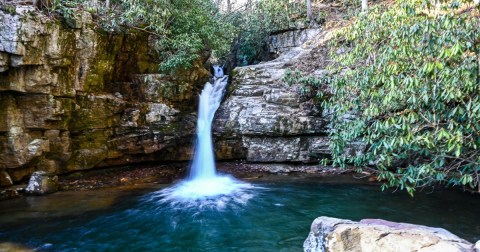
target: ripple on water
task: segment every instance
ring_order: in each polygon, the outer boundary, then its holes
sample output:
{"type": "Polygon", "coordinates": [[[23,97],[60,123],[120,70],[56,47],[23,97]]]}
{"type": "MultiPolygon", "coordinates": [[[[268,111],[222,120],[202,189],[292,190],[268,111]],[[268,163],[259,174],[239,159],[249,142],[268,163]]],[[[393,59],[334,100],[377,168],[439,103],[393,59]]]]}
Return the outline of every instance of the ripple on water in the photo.
{"type": "Polygon", "coordinates": [[[261,189],[248,183],[237,180],[229,176],[214,176],[214,177],[191,180],[184,180],[170,187],[151,193],[144,198],[145,201],[157,203],[160,207],[166,204],[173,208],[186,209],[210,209],[223,210],[230,207],[235,207],[247,204],[250,199],[254,197],[255,189],[261,189]]]}

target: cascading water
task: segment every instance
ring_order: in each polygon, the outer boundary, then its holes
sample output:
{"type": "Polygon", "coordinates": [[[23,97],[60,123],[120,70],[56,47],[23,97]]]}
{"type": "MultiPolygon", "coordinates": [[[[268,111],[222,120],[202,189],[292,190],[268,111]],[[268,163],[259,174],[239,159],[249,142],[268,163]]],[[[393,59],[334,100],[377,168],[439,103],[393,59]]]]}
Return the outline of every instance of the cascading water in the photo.
{"type": "Polygon", "coordinates": [[[211,127],[215,112],[220,105],[228,80],[228,76],[224,75],[222,67],[214,66],[214,84],[207,82],[200,95],[197,124],[197,139],[195,147],[194,158],[190,170],[188,179],[180,182],[173,186],[160,191],[152,195],[151,200],[158,200],[163,203],[166,202],[176,205],[180,204],[184,207],[187,205],[193,207],[207,207],[220,209],[225,207],[230,203],[244,204],[254,195],[248,190],[254,187],[247,183],[239,181],[227,175],[217,175],[213,150],[211,127]]]}
{"type": "Polygon", "coordinates": [[[213,67],[214,73],[214,77],[216,78],[220,78],[224,77],[224,73],[223,66],[221,67],[217,65],[214,65],[213,67]]]}
{"type": "Polygon", "coordinates": [[[228,76],[221,76],[215,80],[214,85],[207,82],[200,96],[197,123],[197,139],[194,157],[189,176],[189,180],[199,180],[210,179],[216,176],[216,170],[213,151],[212,141],[211,126],[214,115],[220,104],[228,80],[228,76]]]}

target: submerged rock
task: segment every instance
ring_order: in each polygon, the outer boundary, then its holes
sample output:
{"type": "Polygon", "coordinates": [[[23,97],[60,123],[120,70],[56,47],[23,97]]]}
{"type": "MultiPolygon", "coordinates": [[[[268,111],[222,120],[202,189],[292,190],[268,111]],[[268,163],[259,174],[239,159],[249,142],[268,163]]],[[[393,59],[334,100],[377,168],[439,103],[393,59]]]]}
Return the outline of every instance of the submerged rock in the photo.
{"type": "Polygon", "coordinates": [[[340,252],[344,251],[387,252],[429,251],[447,252],[451,251],[466,252],[476,252],[474,245],[442,228],[436,228],[419,225],[392,222],[378,219],[366,219],[356,222],[349,220],[326,217],[319,217],[312,222],[311,230],[303,246],[305,252],[340,252]]]}
{"type": "Polygon", "coordinates": [[[26,193],[30,194],[39,195],[48,194],[56,192],[58,189],[58,178],[56,175],[49,173],[41,171],[37,172],[34,172],[30,178],[28,185],[26,189],[26,193]]]}
{"type": "MultiPolygon", "coordinates": [[[[11,199],[15,198],[20,197],[20,193],[19,195],[18,190],[12,189],[7,189],[5,190],[0,190],[0,200],[4,200],[11,199]]],[[[1,249],[0,251],[2,251],[1,249]]]]}

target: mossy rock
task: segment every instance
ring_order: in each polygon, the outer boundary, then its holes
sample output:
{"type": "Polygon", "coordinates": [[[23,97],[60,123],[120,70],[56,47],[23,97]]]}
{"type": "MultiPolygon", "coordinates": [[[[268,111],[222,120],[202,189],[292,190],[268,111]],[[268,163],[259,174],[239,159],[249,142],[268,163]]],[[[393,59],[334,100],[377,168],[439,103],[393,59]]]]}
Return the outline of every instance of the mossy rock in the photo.
{"type": "Polygon", "coordinates": [[[104,149],[81,149],[74,151],[72,157],[68,162],[66,169],[67,171],[82,170],[93,168],[99,164],[108,157],[108,152],[106,148],[104,149]]]}

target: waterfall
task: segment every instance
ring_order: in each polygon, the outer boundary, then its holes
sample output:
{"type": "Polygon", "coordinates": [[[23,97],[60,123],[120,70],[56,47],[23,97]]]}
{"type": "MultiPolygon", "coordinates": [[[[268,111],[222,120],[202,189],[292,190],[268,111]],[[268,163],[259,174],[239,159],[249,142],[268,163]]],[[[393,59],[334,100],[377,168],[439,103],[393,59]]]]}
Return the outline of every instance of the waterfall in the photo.
{"type": "Polygon", "coordinates": [[[224,73],[223,66],[214,65],[213,67],[214,73],[214,78],[220,78],[224,77],[224,73]]]}
{"type": "Polygon", "coordinates": [[[190,167],[190,172],[188,178],[172,186],[152,194],[149,199],[163,203],[167,202],[175,207],[188,208],[209,208],[222,209],[230,205],[246,204],[249,199],[253,197],[253,189],[257,189],[251,184],[239,181],[232,177],[227,175],[218,175],[216,171],[211,128],[215,112],[219,108],[228,80],[228,76],[224,75],[222,67],[214,66],[214,78],[213,85],[207,81],[199,97],[199,104],[196,134],[197,138],[194,151],[194,158],[190,167]]]}
{"type": "MultiPolygon", "coordinates": [[[[223,71],[219,74],[220,78],[216,78],[213,85],[207,82],[200,96],[199,103],[197,125],[197,139],[195,148],[194,159],[190,168],[189,180],[206,179],[216,177],[216,170],[213,150],[211,126],[215,113],[219,106],[223,96],[228,80],[228,76],[223,76],[223,71]]],[[[215,70],[215,75],[217,75],[217,70],[215,70]]]]}

